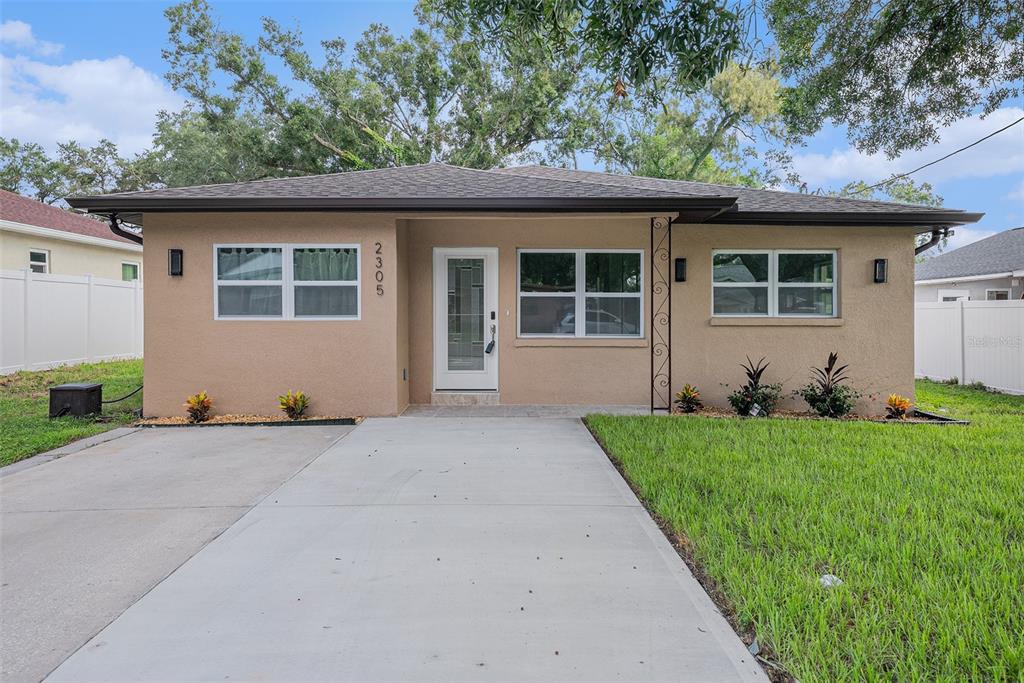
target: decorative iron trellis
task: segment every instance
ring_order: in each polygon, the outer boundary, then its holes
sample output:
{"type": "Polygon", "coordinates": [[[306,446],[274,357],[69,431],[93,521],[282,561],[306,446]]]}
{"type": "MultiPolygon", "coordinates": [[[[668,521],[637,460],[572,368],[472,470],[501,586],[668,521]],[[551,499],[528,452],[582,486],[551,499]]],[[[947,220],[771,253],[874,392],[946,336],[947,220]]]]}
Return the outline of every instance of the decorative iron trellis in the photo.
{"type": "Polygon", "coordinates": [[[651,298],[650,304],[651,318],[651,391],[650,408],[652,413],[656,410],[670,410],[672,397],[671,386],[671,272],[671,219],[664,217],[653,217],[650,224],[650,264],[651,298]]]}

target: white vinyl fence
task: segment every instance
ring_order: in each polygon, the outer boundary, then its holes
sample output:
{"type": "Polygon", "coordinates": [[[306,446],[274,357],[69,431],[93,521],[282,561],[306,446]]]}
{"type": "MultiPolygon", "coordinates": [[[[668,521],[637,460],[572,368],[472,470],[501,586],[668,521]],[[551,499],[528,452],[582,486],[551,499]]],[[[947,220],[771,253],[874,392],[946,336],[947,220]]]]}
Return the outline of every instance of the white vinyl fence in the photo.
{"type": "Polygon", "coordinates": [[[986,301],[920,302],[915,305],[915,372],[916,376],[943,380],[957,377],[962,384],[981,382],[990,388],[1009,393],[1024,394],[1024,301],[986,301]]]}
{"type": "Polygon", "coordinates": [[[143,302],[141,281],[117,281],[84,276],[37,274],[26,271],[0,271],[0,375],[24,369],[35,370],[63,365],[143,356],[143,302]]]}

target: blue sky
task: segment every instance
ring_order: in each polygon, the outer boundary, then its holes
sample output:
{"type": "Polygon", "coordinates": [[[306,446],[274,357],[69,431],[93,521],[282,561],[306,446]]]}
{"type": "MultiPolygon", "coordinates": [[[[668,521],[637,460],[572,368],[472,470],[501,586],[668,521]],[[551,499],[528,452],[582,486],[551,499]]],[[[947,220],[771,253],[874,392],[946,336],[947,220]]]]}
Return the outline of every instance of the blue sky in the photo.
{"type": "MultiPolygon", "coordinates": [[[[93,1],[5,0],[0,7],[0,87],[0,135],[39,142],[50,148],[59,140],[74,138],[87,144],[106,136],[130,153],[147,147],[156,111],[181,107],[185,98],[171,90],[162,79],[165,68],[160,52],[166,44],[166,23],[162,12],[170,3],[145,0],[112,2],[93,1]]],[[[981,224],[961,229],[952,246],[957,246],[1024,223],[1024,123],[970,150],[912,176],[933,183],[947,206],[987,212],[981,224]]],[[[985,119],[974,117],[956,123],[943,131],[941,142],[891,161],[881,156],[866,156],[851,148],[842,129],[829,127],[793,151],[797,169],[810,187],[836,188],[856,178],[871,182],[923,165],[1024,115],[1024,101],[1017,99],[985,119]]],[[[252,38],[259,32],[261,16],[269,15],[286,25],[298,25],[308,45],[315,46],[323,39],[343,37],[351,46],[372,21],[382,23],[399,35],[414,27],[413,2],[357,2],[339,1],[261,2],[211,1],[222,26],[252,38]]]]}

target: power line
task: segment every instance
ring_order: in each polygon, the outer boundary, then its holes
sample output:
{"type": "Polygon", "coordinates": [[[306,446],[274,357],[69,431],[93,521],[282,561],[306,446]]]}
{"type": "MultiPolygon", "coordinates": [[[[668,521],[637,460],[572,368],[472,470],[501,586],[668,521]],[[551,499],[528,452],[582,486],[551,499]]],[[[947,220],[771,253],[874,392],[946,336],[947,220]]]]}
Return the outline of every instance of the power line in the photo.
{"type": "Polygon", "coordinates": [[[860,194],[890,183],[913,174],[923,169],[938,163],[972,147],[1008,129],[1024,120],[1023,116],[1007,125],[981,138],[938,159],[932,161],[910,171],[899,175],[894,176],[888,179],[854,192],[853,194],[860,194]]]}

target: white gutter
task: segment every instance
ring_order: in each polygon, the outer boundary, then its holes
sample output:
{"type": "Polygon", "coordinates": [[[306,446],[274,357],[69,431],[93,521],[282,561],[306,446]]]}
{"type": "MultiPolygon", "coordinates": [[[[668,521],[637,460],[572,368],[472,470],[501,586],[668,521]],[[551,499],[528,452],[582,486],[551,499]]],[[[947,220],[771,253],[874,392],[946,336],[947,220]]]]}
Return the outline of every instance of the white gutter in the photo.
{"type": "Polygon", "coordinates": [[[996,273],[977,275],[921,280],[916,280],[914,285],[949,284],[947,283],[978,281],[991,279],[1024,277],[1024,269],[1008,272],[996,273]]]}
{"type": "MultiPolygon", "coordinates": [[[[0,219],[0,229],[33,236],[72,242],[133,252],[142,252],[144,247],[136,244],[74,233],[55,229],[31,225],[0,219]]],[[[97,224],[106,227],[101,222],[97,224]]]]}

